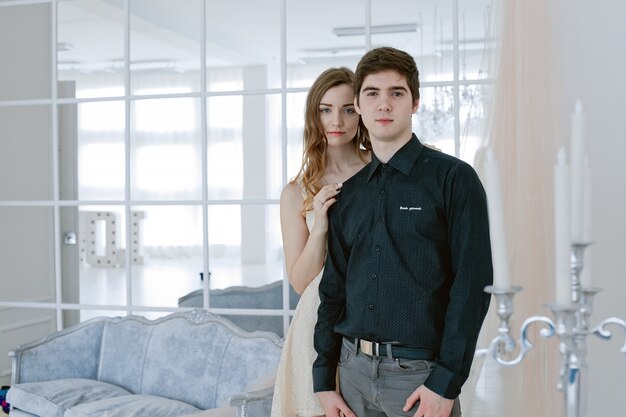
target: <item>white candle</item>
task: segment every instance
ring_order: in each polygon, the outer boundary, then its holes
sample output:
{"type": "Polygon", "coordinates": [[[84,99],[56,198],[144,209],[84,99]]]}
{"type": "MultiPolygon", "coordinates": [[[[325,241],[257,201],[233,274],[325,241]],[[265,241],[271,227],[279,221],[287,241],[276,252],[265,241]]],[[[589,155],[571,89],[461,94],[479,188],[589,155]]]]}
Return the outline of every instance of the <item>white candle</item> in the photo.
{"type": "Polygon", "coordinates": [[[581,102],[577,100],[574,114],[571,117],[570,165],[571,207],[571,238],[574,243],[578,243],[583,241],[583,220],[585,161],[585,141],[584,137],[585,123],[581,102]]]}
{"type": "MultiPolygon", "coordinates": [[[[592,233],[592,197],[591,193],[592,189],[591,184],[591,168],[589,167],[588,160],[586,162],[584,184],[584,194],[583,217],[583,235],[582,237],[584,242],[592,242],[593,238],[592,233]]],[[[593,246],[589,246],[585,251],[583,268],[581,274],[581,283],[582,287],[587,289],[592,287],[592,258],[593,246]]]]}
{"type": "Polygon", "coordinates": [[[562,305],[571,304],[570,261],[570,238],[569,199],[569,172],[566,160],[565,152],[563,148],[558,151],[557,163],[554,168],[554,211],[555,233],[555,278],[556,300],[557,304],[562,305]]]}
{"type": "Polygon", "coordinates": [[[508,261],[506,238],[503,206],[499,168],[498,162],[494,160],[492,149],[487,149],[486,159],[484,165],[489,220],[493,268],[494,270],[494,286],[498,288],[506,289],[510,288],[508,261]]]}

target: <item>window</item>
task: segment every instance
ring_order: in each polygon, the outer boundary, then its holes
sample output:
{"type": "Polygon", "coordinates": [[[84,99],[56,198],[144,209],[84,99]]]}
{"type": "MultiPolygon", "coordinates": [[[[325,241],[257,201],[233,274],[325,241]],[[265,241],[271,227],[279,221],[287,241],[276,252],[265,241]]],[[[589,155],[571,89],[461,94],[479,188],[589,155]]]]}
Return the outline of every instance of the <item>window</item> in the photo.
{"type": "MultiPolygon", "coordinates": [[[[0,238],[0,243],[15,250],[0,255],[2,277],[21,275],[18,267],[38,258],[37,273],[22,275],[29,292],[8,291],[0,296],[0,305],[54,311],[58,329],[95,315],[137,312],[154,317],[180,308],[179,299],[189,294],[240,285],[257,287],[284,279],[278,202],[282,186],[299,170],[304,107],[307,88],[321,71],[331,66],[355,67],[362,54],[372,47],[390,45],[412,53],[421,72],[421,104],[414,121],[414,131],[424,141],[471,162],[485,123],[484,104],[491,91],[485,51],[491,48],[491,0],[380,0],[316,1],[256,0],[236,3],[228,0],[97,0],[15,1],[0,5],[0,37],[13,40],[0,46],[4,61],[0,92],[0,210],[13,235],[0,238]],[[24,246],[35,224],[39,238],[33,247],[24,246]]],[[[282,303],[266,315],[282,316],[287,324],[291,307],[282,303]]],[[[232,314],[251,314],[241,307],[232,314]]],[[[286,281],[282,300],[288,300],[286,281]]]]}

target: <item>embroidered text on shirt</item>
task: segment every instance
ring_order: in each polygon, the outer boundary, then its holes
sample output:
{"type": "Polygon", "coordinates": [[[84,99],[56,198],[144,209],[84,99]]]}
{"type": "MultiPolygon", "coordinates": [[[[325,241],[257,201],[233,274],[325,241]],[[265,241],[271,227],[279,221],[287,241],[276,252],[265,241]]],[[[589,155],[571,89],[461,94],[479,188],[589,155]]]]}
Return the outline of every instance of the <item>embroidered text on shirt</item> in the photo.
{"type": "Polygon", "coordinates": [[[405,210],[412,211],[416,210],[420,211],[423,209],[420,207],[410,207],[400,206],[400,210],[405,210]]]}

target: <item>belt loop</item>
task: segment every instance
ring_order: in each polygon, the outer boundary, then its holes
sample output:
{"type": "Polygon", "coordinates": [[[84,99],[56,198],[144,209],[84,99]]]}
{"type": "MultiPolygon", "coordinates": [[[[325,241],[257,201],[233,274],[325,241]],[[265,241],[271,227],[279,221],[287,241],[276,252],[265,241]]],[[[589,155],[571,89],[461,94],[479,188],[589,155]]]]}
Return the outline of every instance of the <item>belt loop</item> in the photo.
{"type": "Polygon", "coordinates": [[[388,359],[392,360],[394,359],[392,355],[392,347],[391,349],[392,344],[391,343],[387,343],[385,344],[386,350],[386,354],[388,359]]]}
{"type": "Polygon", "coordinates": [[[361,349],[360,348],[360,339],[358,338],[354,338],[355,350],[355,354],[357,354],[359,353],[361,349]]]}
{"type": "Polygon", "coordinates": [[[374,356],[372,357],[370,378],[371,378],[373,382],[374,380],[378,379],[379,375],[379,365],[381,361],[381,358],[377,356],[374,356]]]}

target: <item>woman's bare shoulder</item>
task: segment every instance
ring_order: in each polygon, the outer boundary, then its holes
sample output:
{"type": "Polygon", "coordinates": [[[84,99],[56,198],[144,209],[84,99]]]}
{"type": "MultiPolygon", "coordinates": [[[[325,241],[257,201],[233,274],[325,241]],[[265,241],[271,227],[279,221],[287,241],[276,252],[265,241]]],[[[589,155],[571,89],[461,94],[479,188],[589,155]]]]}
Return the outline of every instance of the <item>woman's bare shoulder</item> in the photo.
{"type": "Polygon", "coordinates": [[[281,206],[287,205],[294,208],[301,210],[304,199],[304,195],[301,187],[298,182],[288,182],[284,187],[281,193],[281,206]]]}

